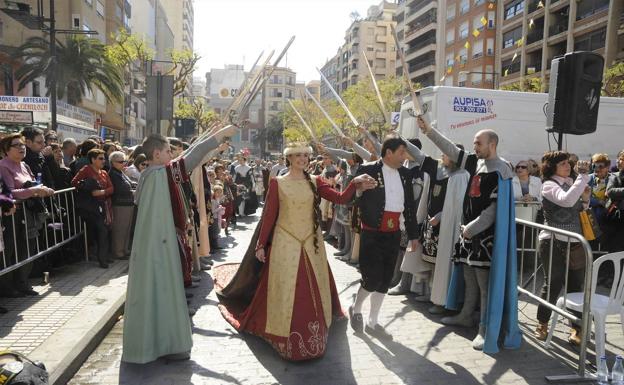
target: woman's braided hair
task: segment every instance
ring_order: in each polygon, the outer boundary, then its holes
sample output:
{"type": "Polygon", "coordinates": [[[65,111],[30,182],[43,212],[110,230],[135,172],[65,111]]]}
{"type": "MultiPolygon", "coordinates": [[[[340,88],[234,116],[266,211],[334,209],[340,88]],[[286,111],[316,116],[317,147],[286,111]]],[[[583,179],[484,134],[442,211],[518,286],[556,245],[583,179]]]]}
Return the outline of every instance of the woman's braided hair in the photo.
{"type": "Polygon", "coordinates": [[[306,170],[304,172],[305,177],[312,191],[314,196],[313,203],[313,212],[314,234],[314,242],[315,252],[318,252],[319,248],[319,241],[317,232],[321,222],[321,212],[320,207],[321,199],[320,195],[317,190],[315,184],[310,175],[306,170]]]}

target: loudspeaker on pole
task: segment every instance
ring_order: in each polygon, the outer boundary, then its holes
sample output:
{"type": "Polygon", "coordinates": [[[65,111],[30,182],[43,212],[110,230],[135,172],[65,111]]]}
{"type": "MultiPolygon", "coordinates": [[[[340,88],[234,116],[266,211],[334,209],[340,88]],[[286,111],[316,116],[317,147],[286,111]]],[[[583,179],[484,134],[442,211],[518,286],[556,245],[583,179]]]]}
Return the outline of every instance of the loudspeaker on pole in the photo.
{"type": "Polygon", "coordinates": [[[596,131],[598,113],[604,66],[604,59],[601,55],[591,52],[580,51],[569,53],[552,60],[549,90],[546,130],[550,132],[556,132],[562,134],[585,135],[596,131]]]}

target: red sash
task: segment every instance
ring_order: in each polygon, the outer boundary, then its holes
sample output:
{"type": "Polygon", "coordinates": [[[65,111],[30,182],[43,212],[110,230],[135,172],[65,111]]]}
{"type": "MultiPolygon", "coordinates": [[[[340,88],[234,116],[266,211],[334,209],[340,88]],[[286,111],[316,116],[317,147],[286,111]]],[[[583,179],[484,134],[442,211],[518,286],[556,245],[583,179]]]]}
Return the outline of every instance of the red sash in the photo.
{"type": "Polygon", "coordinates": [[[166,167],[170,195],[171,199],[173,219],[176,230],[179,247],[181,264],[185,288],[190,286],[192,282],[191,274],[192,264],[192,253],[186,232],[189,221],[189,215],[182,185],[184,183],[190,183],[190,178],[186,172],[183,159],[181,157],[179,160],[171,161],[166,167]]]}
{"type": "Polygon", "coordinates": [[[367,231],[390,232],[395,232],[400,230],[400,218],[401,212],[396,212],[384,211],[381,222],[379,228],[371,227],[362,222],[362,229],[367,231]]]}

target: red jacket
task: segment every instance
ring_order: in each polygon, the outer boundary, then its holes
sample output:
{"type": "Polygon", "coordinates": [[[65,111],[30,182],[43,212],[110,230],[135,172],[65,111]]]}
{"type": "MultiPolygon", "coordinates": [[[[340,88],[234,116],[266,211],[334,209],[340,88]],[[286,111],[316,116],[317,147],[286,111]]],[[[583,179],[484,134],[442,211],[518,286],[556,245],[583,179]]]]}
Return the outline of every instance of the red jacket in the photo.
{"type": "Polygon", "coordinates": [[[70,184],[74,187],[77,187],[79,182],[85,179],[90,178],[97,180],[99,184],[105,191],[105,195],[96,197],[96,199],[101,200],[105,200],[111,197],[112,193],[113,195],[114,188],[110,178],[108,174],[105,170],[101,170],[98,172],[90,165],[86,165],[80,170],[72,180],[70,184]]]}

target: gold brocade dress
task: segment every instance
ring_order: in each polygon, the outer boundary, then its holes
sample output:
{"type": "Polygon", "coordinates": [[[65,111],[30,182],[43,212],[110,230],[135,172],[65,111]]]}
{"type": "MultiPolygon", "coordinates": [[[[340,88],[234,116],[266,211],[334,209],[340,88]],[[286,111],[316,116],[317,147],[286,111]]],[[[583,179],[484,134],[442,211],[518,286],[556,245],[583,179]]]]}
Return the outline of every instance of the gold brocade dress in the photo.
{"type": "MultiPolygon", "coordinates": [[[[317,247],[314,243],[315,235],[313,215],[314,195],[309,181],[277,177],[270,182],[256,248],[265,248],[268,258],[261,268],[259,280],[251,301],[242,309],[222,301],[220,308],[224,316],[236,329],[260,336],[270,343],[286,359],[295,361],[315,358],[324,355],[332,316],[344,317],[332,273],[328,264],[320,226],[316,231],[317,247]]],[[[312,184],[322,197],[335,203],[347,203],[356,191],[352,184],[342,193],[337,192],[319,178],[312,177],[312,184]]],[[[229,282],[217,270],[215,277],[217,287],[225,287],[229,282]]]]}

